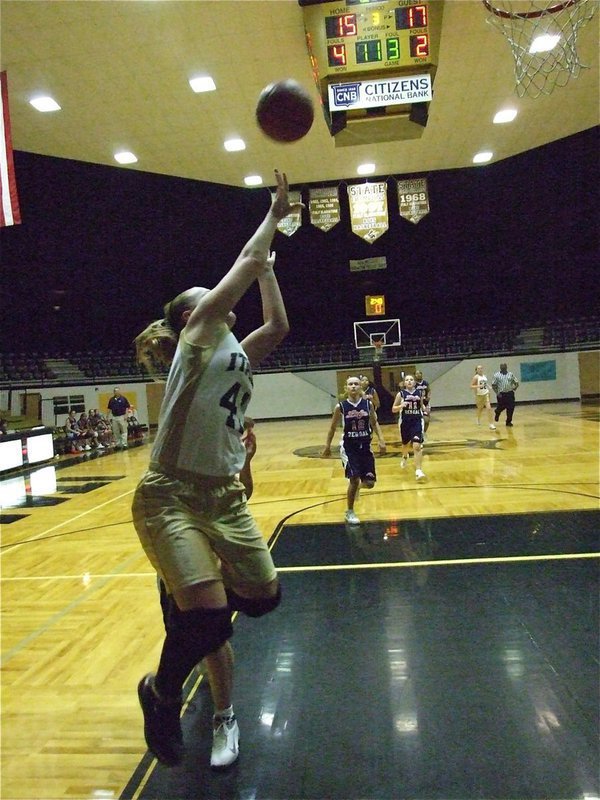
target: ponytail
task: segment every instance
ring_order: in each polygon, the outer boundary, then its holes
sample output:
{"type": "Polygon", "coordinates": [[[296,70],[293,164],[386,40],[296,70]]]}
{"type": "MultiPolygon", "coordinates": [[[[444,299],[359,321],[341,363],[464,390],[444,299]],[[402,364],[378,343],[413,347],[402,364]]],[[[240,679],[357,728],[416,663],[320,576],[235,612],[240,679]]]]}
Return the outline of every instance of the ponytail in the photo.
{"type": "Polygon", "coordinates": [[[200,287],[194,287],[181,293],[165,305],[163,310],[165,317],[150,324],[134,340],[137,360],[148,372],[154,379],[163,377],[169,370],[177,347],[179,334],[185,326],[183,319],[183,312],[194,308],[201,296],[205,294],[210,290],[200,287]]]}
{"type": "Polygon", "coordinates": [[[154,322],[147,326],[134,340],[137,360],[154,379],[162,377],[168,372],[177,347],[178,335],[165,318],[154,322]]]}

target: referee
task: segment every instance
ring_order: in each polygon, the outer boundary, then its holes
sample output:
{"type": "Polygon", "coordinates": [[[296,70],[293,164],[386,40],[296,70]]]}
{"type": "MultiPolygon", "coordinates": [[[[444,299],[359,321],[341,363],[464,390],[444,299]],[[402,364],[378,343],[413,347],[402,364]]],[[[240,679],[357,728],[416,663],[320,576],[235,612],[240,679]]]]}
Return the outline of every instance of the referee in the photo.
{"type": "Polygon", "coordinates": [[[519,384],[513,373],[508,371],[506,363],[501,363],[499,371],[495,372],[493,376],[492,387],[497,396],[497,404],[495,410],[495,421],[499,422],[499,417],[502,411],[506,410],[506,427],[512,427],[512,421],[515,405],[515,392],[519,384]]]}

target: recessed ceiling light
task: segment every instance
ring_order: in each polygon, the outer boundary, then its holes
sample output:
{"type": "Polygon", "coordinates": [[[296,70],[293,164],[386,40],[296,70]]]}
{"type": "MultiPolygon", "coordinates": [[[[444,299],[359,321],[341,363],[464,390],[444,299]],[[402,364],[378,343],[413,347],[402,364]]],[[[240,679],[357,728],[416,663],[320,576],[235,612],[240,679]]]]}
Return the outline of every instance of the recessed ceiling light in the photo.
{"type": "Polygon", "coordinates": [[[516,118],[517,114],[517,109],[505,109],[496,113],[493,119],[493,123],[496,124],[507,123],[512,121],[516,118]]]}
{"type": "Polygon", "coordinates": [[[115,153],[114,157],[117,162],[121,164],[127,164],[136,163],[138,160],[136,156],[132,152],[126,151],[120,151],[122,152],[115,153]]]}
{"type": "Polygon", "coordinates": [[[61,109],[60,105],[52,98],[48,96],[39,97],[33,98],[29,101],[32,106],[41,112],[47,112],[56,111],[61,109]]]}
{"type": "Polygon", "coordinates": [[[193,91],[197,93],[212,91],[216,90],[216,86],[213,79],[209,76],[200,76],[189,80],[189,83],[193,91]]]}
{"type": "Polygon", "coordinates": [[[493,156],[493,153],[490,151],[483,151],[476,154],[473,158],[473,164],[479,164],[489,162],[493,156]]]}
{"type": "Polygon", "coordinates": [[[262,177],[258,175],[251,175],[244,178],[244,183],[248,186],[257,186],[262,184],[262,177]]]}
{"type": "Polygon", "coordinates": [[[534,38],[531,43],[529,49],[529,54],[533,54],[551,51],[558,43],[560,39],[560,34],[551,35],[553,34],[544,34],[534,38]]]}
{"type": "Polygon", "coordinates": [[[375,171],[375,164],[371,163],[365,163],[358,166],[357,170],[357,174],[362,175],[373,174],[375,171]]]}
{"type": "Polygon", "coordinates": [[[246,146],[244,141],[238,138],[235,138],[224,141],[224,147],[226,151],[231,152],[245,150],[246,146]]]}

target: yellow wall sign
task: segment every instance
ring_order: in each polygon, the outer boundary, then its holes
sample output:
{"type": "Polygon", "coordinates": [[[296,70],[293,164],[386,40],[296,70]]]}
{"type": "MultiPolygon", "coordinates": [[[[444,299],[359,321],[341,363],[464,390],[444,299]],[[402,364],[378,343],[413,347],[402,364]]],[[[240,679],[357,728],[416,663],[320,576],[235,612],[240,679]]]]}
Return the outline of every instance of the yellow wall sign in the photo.
{"type": "Polygon", "coordinates": [[[385,316],[385,296],[381,295],[365,295],[365,310],[366,316],[385,316]]]}

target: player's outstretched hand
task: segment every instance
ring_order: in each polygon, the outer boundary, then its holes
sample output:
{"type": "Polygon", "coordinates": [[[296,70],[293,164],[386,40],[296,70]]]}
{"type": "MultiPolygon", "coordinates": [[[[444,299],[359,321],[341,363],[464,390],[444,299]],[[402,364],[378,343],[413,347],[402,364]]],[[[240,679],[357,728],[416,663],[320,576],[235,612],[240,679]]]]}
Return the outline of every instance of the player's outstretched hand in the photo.
{"type": "Polygon", "coordinates": [[[272,203],[271,210],[276,219],[280,220],[292,213],[299,211],[306,206],[302,202],[294,203],[290,203],[288,194],[289,190],[288,182],[286,174],[275,170],[276,186],[276,192],[272,203]]]}

